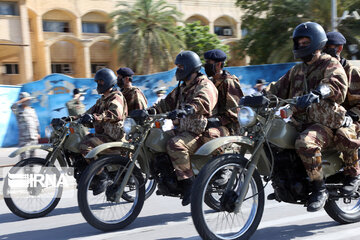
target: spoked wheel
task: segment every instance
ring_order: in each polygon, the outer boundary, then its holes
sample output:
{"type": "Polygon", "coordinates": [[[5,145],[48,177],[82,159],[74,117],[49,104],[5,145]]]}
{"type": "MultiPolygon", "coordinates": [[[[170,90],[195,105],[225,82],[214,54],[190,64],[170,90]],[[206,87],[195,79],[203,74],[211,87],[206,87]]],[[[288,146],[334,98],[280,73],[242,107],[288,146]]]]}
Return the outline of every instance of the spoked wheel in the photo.
{"type": "Polygon", "coordinates": [[[145,198],[145,189],[144,180],[141,171],[136,167],[135,167],[125,188],[121,198],[119,198],[119,202],[115,201],[116,192],[121,183],[121,180],[125,175],[129,161],[127,158],[120,156],[113,156],[101,158],[89,165],[82,175],[79,185],[78,196],[78,202],[81,213],[88,223],[94,227],[103,231],[111,231],[121,229],[125,227],[134,221],[142,209],[145,198]],[[95,196],[92,189],[98,184],[96,176],[103,171],[107,175],[106,188],[102,193],[95,196]],[[125,195],[130,197],[134,200],[130,202],[123,199],[125,195]],[[115,179],[120,176],[120,181],[116,184],[115,179]]]}
{"type": "Polygon", "coordinates": [[[39,175],[44,173],[48,174],[55,175],[57,180],[61,173],[54,167],[49,170],[52,172],[43,172],[47,160],[40,158],[29,158],[21,161],[11,168],[5,179],[3,188],[4,200],[9,209],[17,216],[28,219],[42,217],[51,212],[57,205],[62,195],[63,189],[62,184],[57,187],[44,187],[39,182],[29,181],[29,177],[39,175]]]}
{"type": "Polygon", "coordinates": [[[324,208],[329,216],[336,221],[342,224],[352,223],[360,221],[360,200],[357,196],[357,198],[353,198],[349,197],[350,198],[341,198],[337,200],[328,200],[324,207],[324,208]]]}
{"type": "Polygon", "coordinates": [[[202,168],[193,186],[191,202],[191,211],[194,224],[200,236],[204,239],[249,239],[251,235],[255,232],[260,222],[264,208],[264,195],[262,182],[259,174],[256,169],[251,178],[245,198],[238,211],[236,209],[237,190],[243,188],[244,179],[247,172],[246,164],[249,161],[241,155],[221,155],[210,162],[202,168]],[[219,199],[219,210],[215,210],[208,206],[206,191],[213,187],[209,185],[214,183],[220,176],[225,177],[226,186],[222,192],[218,191],[217,194],[221,195],[219,199]],[[234,174],[235,180],[230,187],[229,179],[234,174]]]}

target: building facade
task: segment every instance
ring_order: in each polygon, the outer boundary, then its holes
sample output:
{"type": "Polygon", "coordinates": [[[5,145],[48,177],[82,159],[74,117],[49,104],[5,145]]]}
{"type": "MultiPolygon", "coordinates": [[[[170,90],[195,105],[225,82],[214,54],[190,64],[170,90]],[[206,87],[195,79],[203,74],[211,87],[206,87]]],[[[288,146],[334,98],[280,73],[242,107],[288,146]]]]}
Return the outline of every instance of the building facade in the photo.
{"type": "MultiPolygon", "coordinates": [[[[82,78],[92,77],[96,70],[105,66],[114,70],[118,68],[119,64],[115,50],[111,50],[110,35],[107,31],[106,25],[112,20],[108,16],[116,7],[116,0],[10,0],[4,1],[0,0],[0,84],[21,84],[40,79],[52,73],[63,73],[73,77],[82,78]]],[[[208,25],[211,33],[217,34],[224,43],[230,44],[241,37],[241,28],[240,23],[241,13],[239,8],[235,7],[235,0],[166,0],[170,4],[175,5],[179,11],[183,13],[183,20],[187,22],[200,21],[202,25],[208,25]]]]}

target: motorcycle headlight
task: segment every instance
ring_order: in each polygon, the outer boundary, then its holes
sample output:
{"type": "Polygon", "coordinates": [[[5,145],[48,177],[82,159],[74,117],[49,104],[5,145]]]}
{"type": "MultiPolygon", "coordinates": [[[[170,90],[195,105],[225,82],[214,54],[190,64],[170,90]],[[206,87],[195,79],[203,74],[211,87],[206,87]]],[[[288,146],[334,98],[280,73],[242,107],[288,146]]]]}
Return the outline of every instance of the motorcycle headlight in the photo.
{"type": "Polygon", "coordinates": [[[248,127],[254,125],[256,122],[256,113],[252,108],[248,107],[241,107],[239,111],[237,117],[241,128],[242,127],[248,127]]]}
{"type": "Polygon", "coordinates": [[[124,121],[123,127],[124,131],[127,135],[132,132],[133,129],[136,125],[136,123],[134,119],[130,118],[126,118],[124,121]]]}

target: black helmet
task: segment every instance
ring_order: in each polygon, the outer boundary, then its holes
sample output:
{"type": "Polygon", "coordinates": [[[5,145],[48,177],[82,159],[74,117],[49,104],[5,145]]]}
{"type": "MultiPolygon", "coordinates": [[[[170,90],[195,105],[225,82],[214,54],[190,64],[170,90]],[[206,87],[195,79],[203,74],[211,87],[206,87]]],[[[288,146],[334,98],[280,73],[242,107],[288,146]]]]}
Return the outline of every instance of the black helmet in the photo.
{"type": "Polygon", "coordinates": [[[176,56],[175,63],[177,65],[183,65],[185,69],[179,69],[179,67],[176,71],[176,77],[178,81],[182,80],[186,80],[192,73],[197,72],[201,69],[202,64],[200,58],[195,52],[191,51],[182,51],[176,56]]]}
{"type": "Polygon", "coordinates": [[[105,93],[105,92],[116,84],[117,80],[115,73],[110,69],[107,68],[103,68],[99,70],[96,73],[94,79],[96,83],[97,81],[97,90],[99,94],[101,94],[105,93]],[[103,85],[99,85],[98,81],[103,79],[104,83],[103,85]]]}
{"type": "Polygon", "coordinates": [[[303,58],[312,54],[317,50],[321,50],[325,45],[328,39],[327,40],[326,34],[322,26],[317,23],[313,22],[306,22],[301,24],[296,27],[293,33],[293,40],[294,44],[293,53],[295,58],[303,58]],[[311,40],[311,44],[308,46],[299,49],[298,42],[297,42],[300,37],[307,37],[311,40]]]}

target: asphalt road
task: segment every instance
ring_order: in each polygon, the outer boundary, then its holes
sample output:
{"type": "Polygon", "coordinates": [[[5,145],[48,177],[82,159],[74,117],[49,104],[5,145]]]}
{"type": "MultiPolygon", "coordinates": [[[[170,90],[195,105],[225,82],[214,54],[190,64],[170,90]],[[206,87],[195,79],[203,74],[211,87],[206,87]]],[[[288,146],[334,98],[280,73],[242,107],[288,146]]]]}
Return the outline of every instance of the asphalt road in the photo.
{"type": "MultiPolygon", "coordinates": [[[[126,239],[137,240],[150,239],[171,240],[184,239],[191,240],[200,239],[193,225],[189,206],[182,207],[180,199],[158,196],[153,194],[145,203],[141,213],[135,221],[123,230],[109,233],[104,233],[90,226],[84,219],[78,209],[76,197],[62,199],[56,209],[51,212],[48,216],[42,218],[25,220],[18,217],[11,213],[6,206],[2,196],[0,196],[0,240],[28,240],[32,239],[36,240],[49,239],[88,239],[105,240],[126,239]]],[[[356,239],[360,239],[360,223],[341,225],[331,219],[324,210],[314,213],[307,213],[303,206],[294,205],[272,201],[266,201],[264,214],[259,227],[251,239],[254,240],[266,240],[270,239],[279,240],[325,240],[356,239]]],[[[15,160],[6,159],[6,154],[9,150],[0,149],[0,163],[8,162],[4,165],[12,164],[15,160]]],[[[267,194],[271,192],[271,188],[269,185],[266,189],[267,194]]],[[[2,176],[0,176],[0,186],[2,183],[2,176]]]]}

